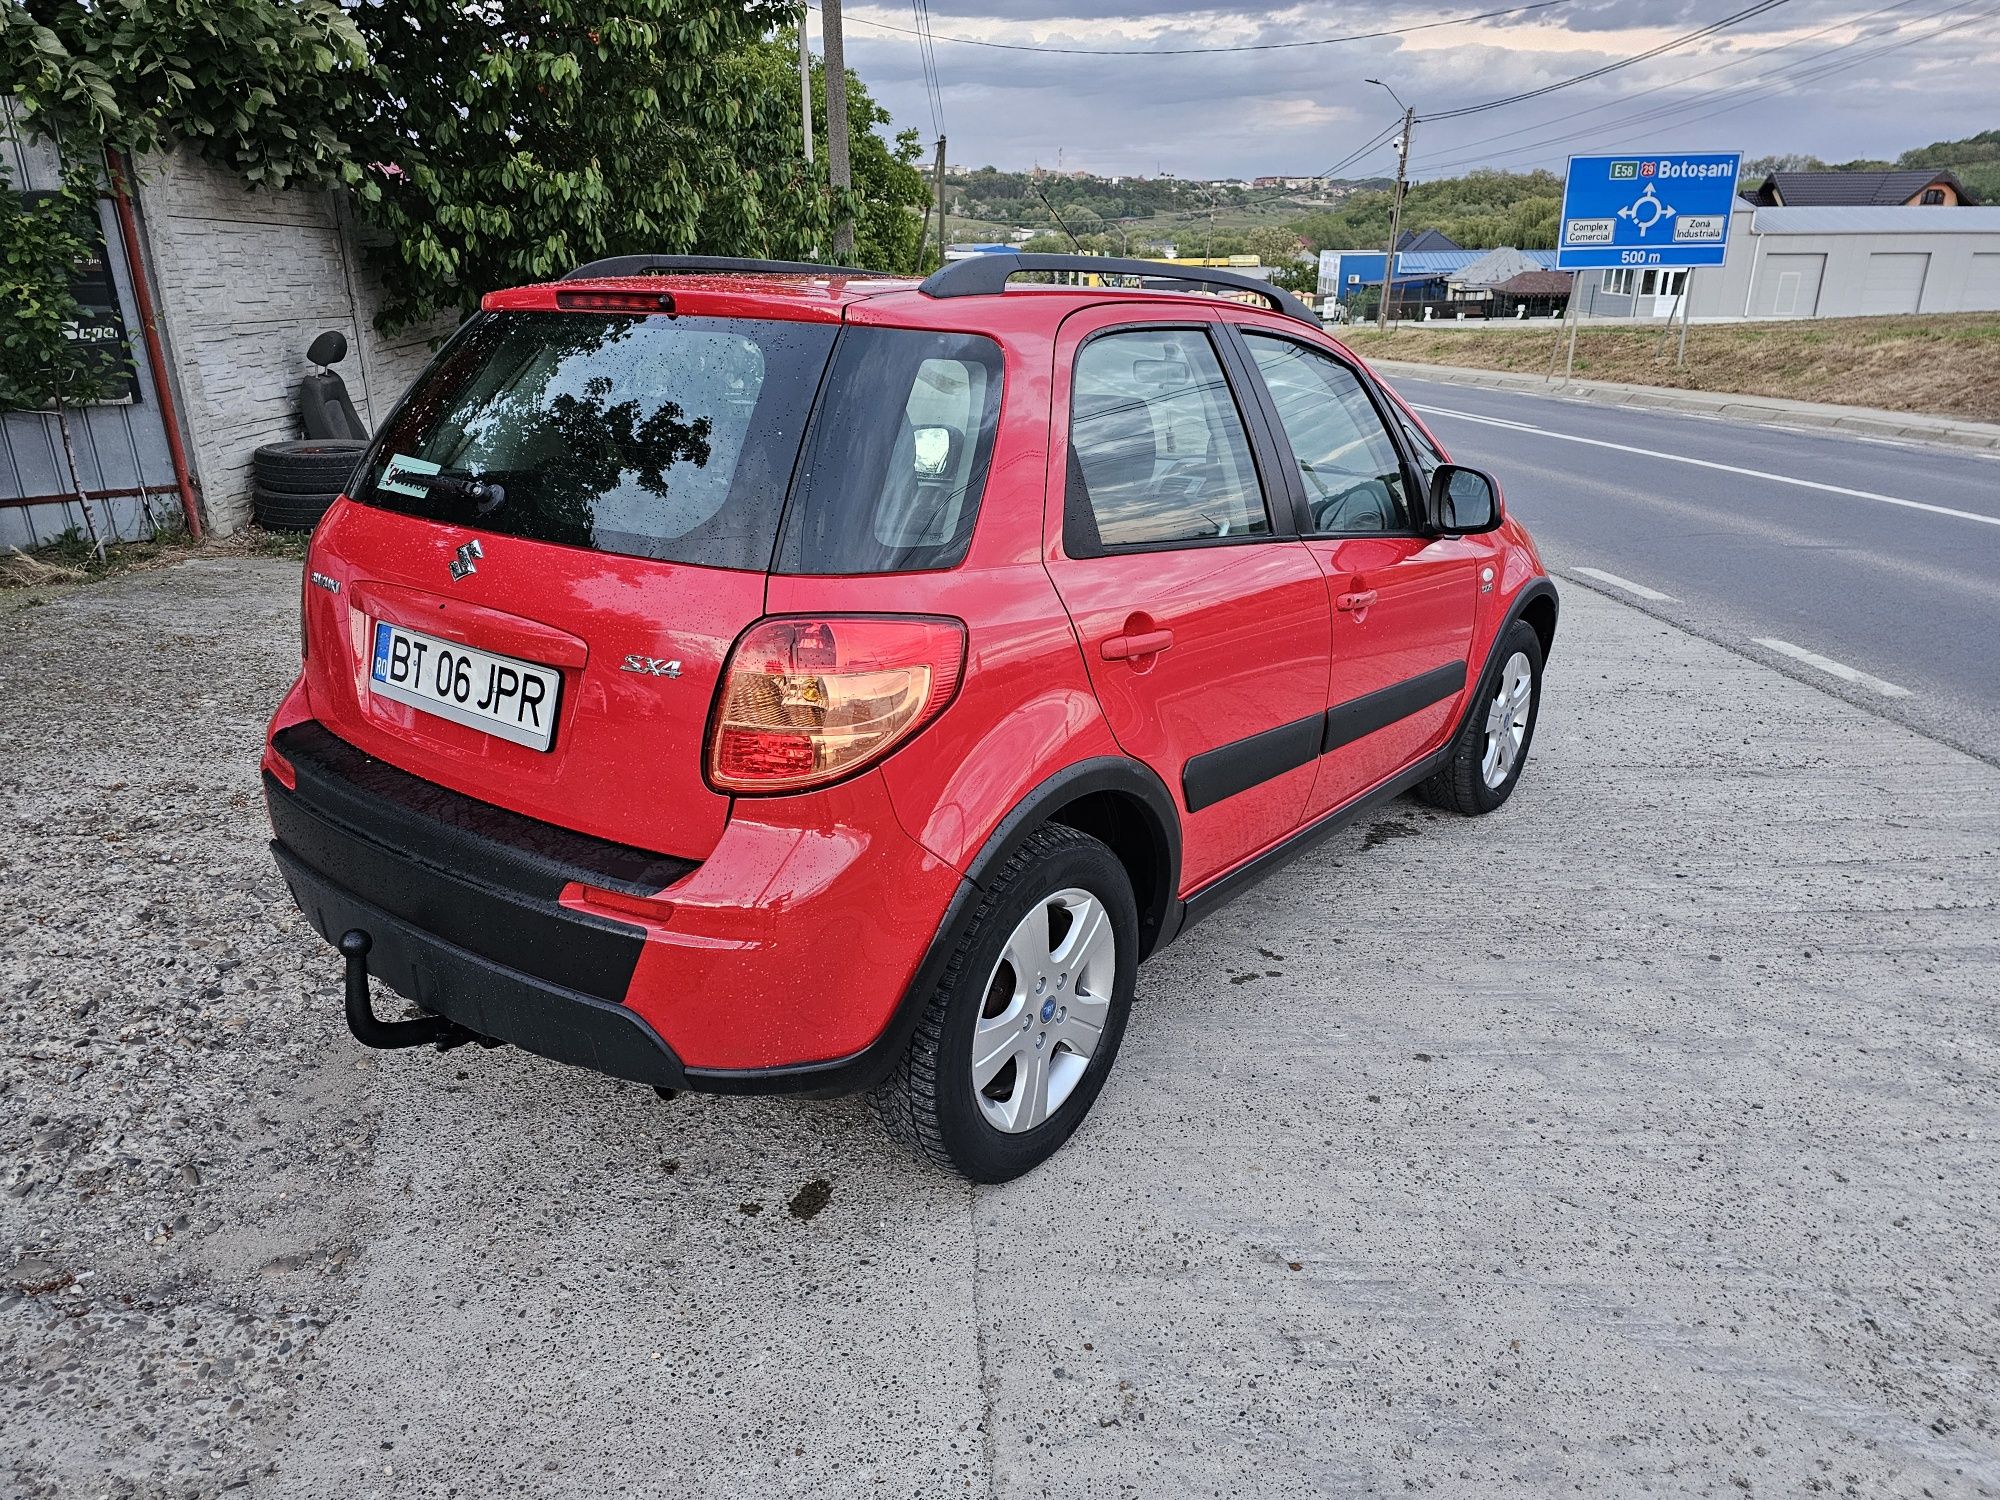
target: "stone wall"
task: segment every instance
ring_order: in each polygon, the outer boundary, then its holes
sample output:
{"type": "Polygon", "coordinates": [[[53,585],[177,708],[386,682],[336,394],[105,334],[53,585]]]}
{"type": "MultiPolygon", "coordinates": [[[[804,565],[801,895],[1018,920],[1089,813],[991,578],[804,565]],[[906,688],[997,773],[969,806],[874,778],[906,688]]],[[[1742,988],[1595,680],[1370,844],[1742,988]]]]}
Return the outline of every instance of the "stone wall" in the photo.
{"type": "Polygon", "coordinates": [[[312,369],[303,354],[312,337],[329,328],[346,333],[351,351],[339,369],[361,418],[373,428],[429,359],[433,339],[449,331],[449,324],[384,338],[372,328],[378,293],[361,264],[352,219],[335,193],[253,191],[185,153],[149,159],[141,169],[140,202],[195,472],[210,526],[221,535],[239,529],[251,516],[251,454],[260,444],[299,437],[296,385],[312,369]]]}

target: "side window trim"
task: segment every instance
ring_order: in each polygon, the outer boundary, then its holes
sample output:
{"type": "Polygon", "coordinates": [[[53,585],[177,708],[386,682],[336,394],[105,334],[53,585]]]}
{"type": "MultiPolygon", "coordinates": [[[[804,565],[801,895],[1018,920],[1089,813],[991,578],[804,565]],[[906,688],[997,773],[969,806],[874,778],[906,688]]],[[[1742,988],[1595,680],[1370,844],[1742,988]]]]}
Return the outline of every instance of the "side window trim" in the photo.
{"type": "Polygon", "coordinates": [[[1080,339],[1069,359],[1068,411],[1064,415],[1062,533],[1064,554],[1072,559],[1243,545],[1298,540],[1297,517],[1281,464],[1277,485],[1266,468],[1272,457],[1262,441],[1262,381],[1249,382],[1234,351],[1229,326],[1225,321],[1137,319],[1093,328],[1080,339]],[[1271,530],[1235,536],[1108,544],[1101,542],[1087,496],[1077,492],[1074,438],[1075,389],[1074,372],[1086,348],[1095,341],[1124,333],[1194,332],[1206,337],[1223,373],[1228,393],[1242,428],[1271,530]]]}
{"type": "Polygon", "coordinates": [[[1388,532],[1319,532],[1312,529],[1309,502],[1297,477],[1298,463],[1276,414],[1274,401],[1244,337],[1248,332],[1295,345],[1329,360],[1348,373],[1364,393],[1399,460],[1408,493],[1419,505],[1427,487],[1400,420],[1386,410],[1389,400],[1365,371],[1333,347],[1295,336],[1289,330],[1229,321],[1232,339],[1241,346],[1241,358],[1255,382],[1258,404],[1265,410],[1276,450],[1281,456],[1289,493],[1293,494],[1300,536],[1317,540],[1362,536],[1418,537],[1427,535],[1413,504],[1410,527],[1388,532]]]}

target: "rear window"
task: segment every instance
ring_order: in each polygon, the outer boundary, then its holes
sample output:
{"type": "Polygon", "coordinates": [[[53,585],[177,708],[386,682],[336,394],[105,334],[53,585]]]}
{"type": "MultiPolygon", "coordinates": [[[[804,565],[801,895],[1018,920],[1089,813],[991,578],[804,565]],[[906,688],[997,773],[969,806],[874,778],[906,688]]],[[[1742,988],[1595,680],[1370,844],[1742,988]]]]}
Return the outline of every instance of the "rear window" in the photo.
{"type": "Polygon", "coordinates": [[[353,498],[406,514],[529,539],[687,563],[762,571],[769,566],[785,494],[837,329],[827,325],[774,320],[518,312],[482,316],[448,347],[379,438],[353,498]]]}
{"type": "Polygon", "coordinates": [[[543,541],[705,566],[804,573],[863,573],[951,567],[963,557],[977,513],[997,425],[1003,356],[995,342],[977,336],[770,320],[518,312],[484,315],[453,341],[383,431],[357,485],[353,498],[412,516],[543,541]]]}

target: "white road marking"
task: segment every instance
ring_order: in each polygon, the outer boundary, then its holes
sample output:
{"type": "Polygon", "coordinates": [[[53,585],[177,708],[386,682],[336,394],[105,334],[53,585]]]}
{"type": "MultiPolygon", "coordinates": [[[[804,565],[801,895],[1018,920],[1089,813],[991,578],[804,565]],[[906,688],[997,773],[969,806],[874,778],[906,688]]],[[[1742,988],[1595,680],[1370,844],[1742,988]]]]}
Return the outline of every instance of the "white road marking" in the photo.
{"type": "Polygon", "coordinates": [[[1900,698],[1911,696],[1910,690],[1783,640],[1771,638],[1753,638],[1754,643],[1807,664],[1843,680],[1872,690],[1885,697],[1900,698]]]}
{"type": "Polygon", "coordinates": [[[1537,427],[1533,425],[1446,408],[1416,404],[1416,410],[1429,414],[1451,416],[1478,423],[1526,432],[1545,437],[1770,481],[2000,527],[2000,516],[1986,515],[1873,492],[1697,458],[1689,455],[1649,449],[1537,427]]]}
{"type": "Polygon", "coordinates": [[[1657,602],[1679,602],[1676,597],[1653,589],[1609,572],[1589,567],[1573,567],[1571,571],[1646,600],[1657,602]]]}

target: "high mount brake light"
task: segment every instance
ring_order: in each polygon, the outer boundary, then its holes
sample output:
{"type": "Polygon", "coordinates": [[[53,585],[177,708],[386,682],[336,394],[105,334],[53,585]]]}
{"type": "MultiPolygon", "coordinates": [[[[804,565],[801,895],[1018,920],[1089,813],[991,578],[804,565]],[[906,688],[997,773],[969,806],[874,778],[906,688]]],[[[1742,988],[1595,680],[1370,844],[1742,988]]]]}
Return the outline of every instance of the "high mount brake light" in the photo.
{"type": "Polygon", "coordinates": [[[781,793],[816,787],[848,776],[877,760],[921,729],[950,703],[962,678],[966,642],[964,626],[954,619],[919,616],[772,617],[752,625],[735,643],[724,673],[708,740],[708,779],[717,790],[738,793],[781,793]]]}
{"type": "Polygon", "coordinates": [[[556,293],[555,300],[558,310],[571,311],[648,314],[653,313],[674,314],[675,302],[671,292],[602,292],[574,291],[556,293]]]}

